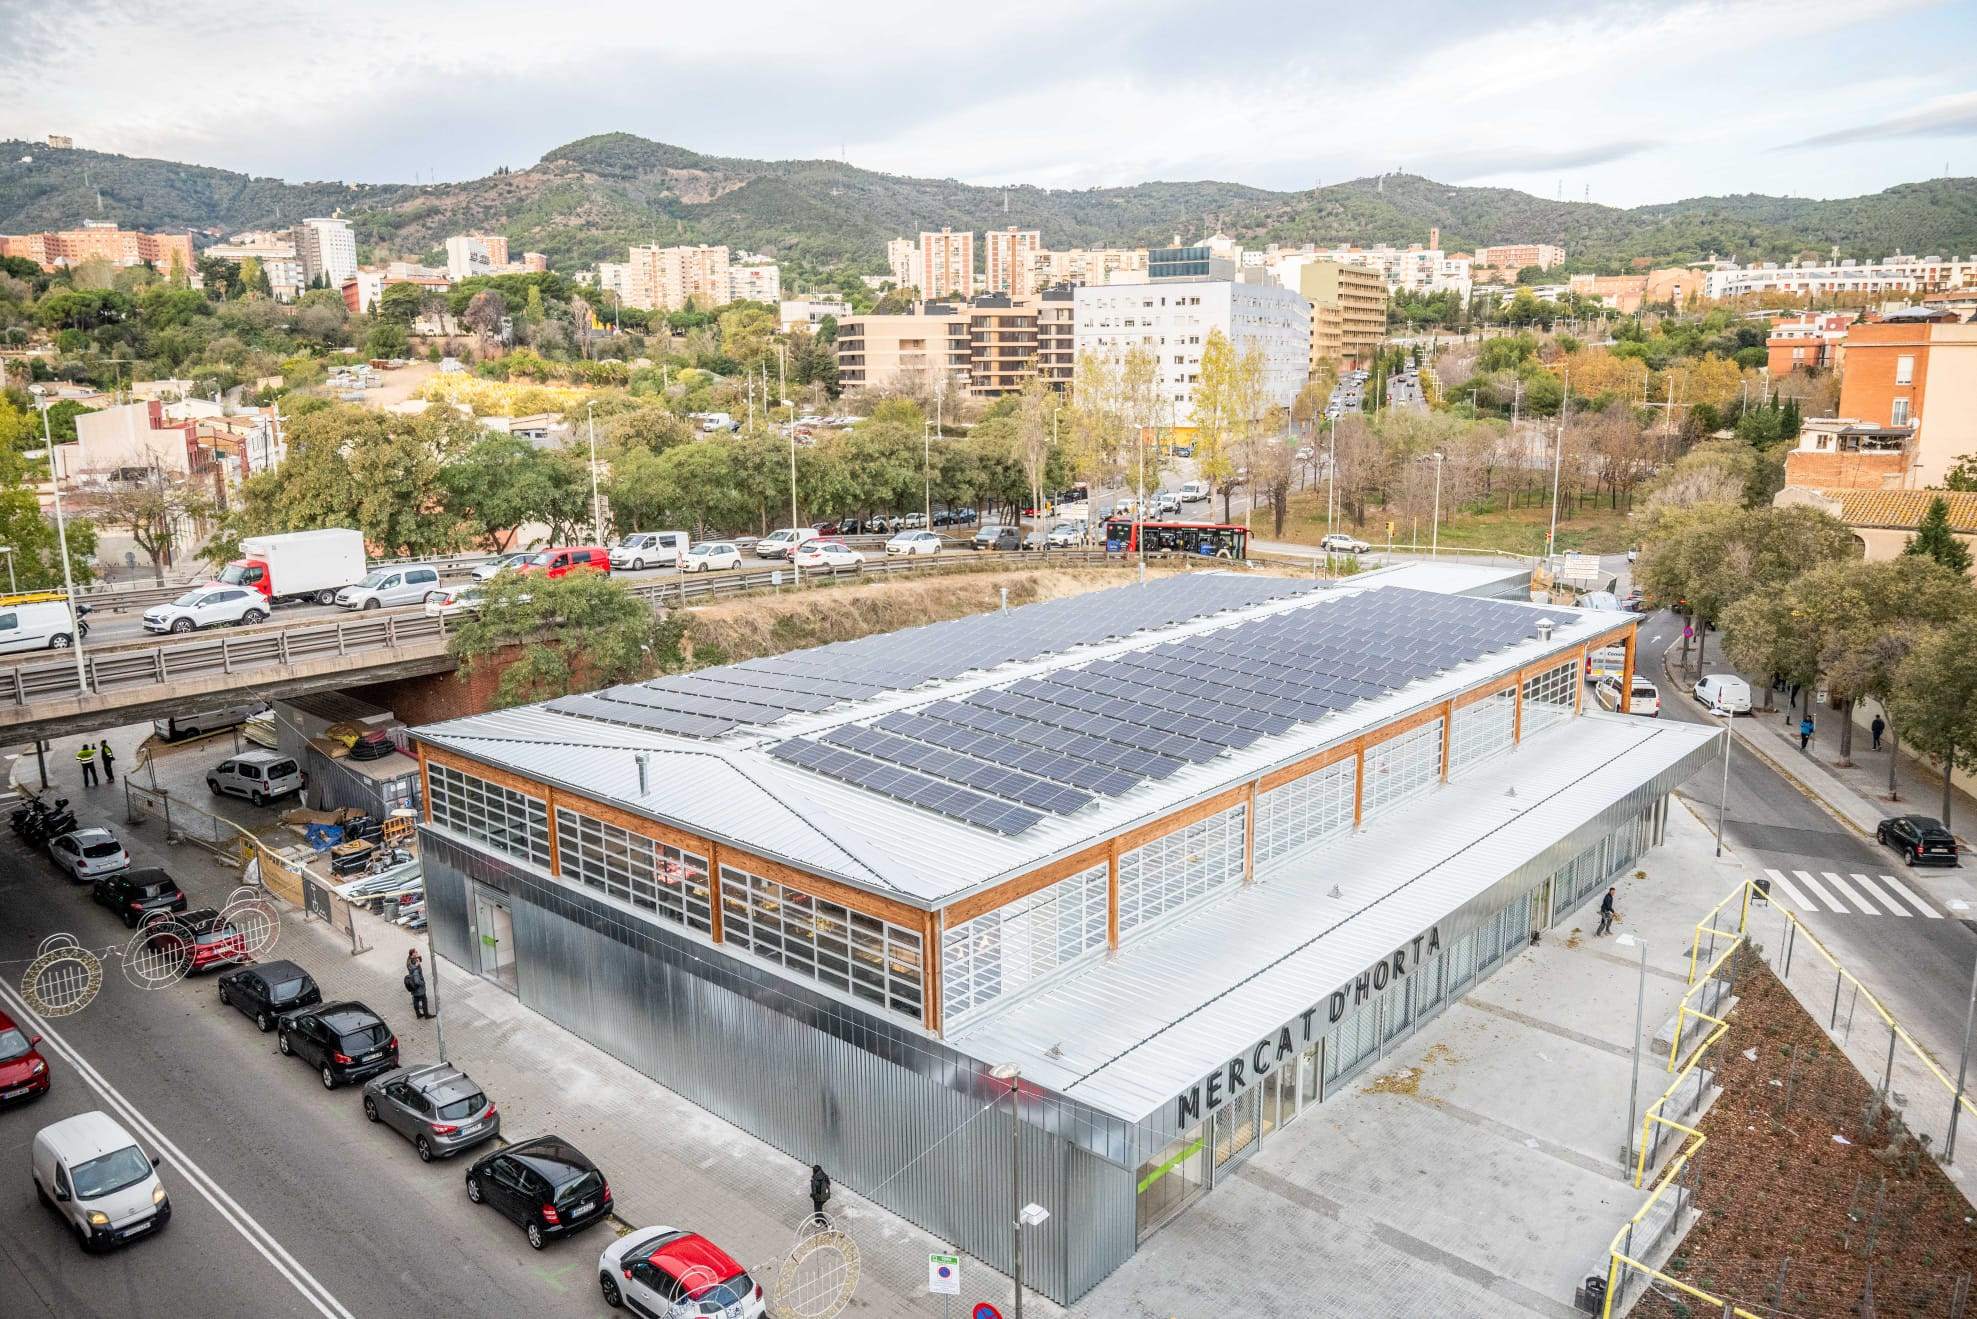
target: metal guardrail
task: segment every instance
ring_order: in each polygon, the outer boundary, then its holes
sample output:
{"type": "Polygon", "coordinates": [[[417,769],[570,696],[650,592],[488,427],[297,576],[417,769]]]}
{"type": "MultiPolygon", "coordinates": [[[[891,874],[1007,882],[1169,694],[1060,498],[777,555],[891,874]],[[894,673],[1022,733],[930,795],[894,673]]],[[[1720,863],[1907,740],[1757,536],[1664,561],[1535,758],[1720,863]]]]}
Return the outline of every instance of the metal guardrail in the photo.
{"type": "MultiPolygon", "coordinates": [[[[447,617],[427,613],[423,605],[400,609],[357,612],[348,616],[176,635],[160,642],[102,646],[85,652],[86,691],[99,694],[193,677],[250,672],[328,657],[390,652],[447,637],[447,617]]],[[[1080,567],[1137,562],[1136,558],[1090,549],[978,552],[876,558],[856,567],[799,570],[788,566],[712,574],[683,575],[630,586],[630,591],[658,607],[784,587],[794,589],[883,575],[1047,566],[1080,567]]],[[[83,690],[71,654],[0,667],[0,704],[22,709],[47,700],[77,697],[83,690]]]]}

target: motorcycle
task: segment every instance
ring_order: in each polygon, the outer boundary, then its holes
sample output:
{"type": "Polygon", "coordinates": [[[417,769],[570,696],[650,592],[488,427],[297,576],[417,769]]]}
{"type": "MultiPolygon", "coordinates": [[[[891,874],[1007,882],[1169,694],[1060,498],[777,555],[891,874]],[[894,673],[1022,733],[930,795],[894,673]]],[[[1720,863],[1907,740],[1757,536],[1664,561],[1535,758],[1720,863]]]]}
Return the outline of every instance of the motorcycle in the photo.
{"type": "Polygon", "coordinates": [[[51,840],[76,829],[77,820],[66,799],[57,799],[52,805],[36,799],[15,813],[14,828],[24,842],[33,847],[41,847],[51,840]]]}

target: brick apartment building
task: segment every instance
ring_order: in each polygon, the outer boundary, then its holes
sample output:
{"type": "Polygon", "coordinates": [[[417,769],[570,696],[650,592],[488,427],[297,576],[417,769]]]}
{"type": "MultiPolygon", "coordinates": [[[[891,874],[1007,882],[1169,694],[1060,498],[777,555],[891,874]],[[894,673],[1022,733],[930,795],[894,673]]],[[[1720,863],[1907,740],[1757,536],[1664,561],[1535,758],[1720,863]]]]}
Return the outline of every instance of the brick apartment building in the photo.
{"type": "Polygon", "coordinates": [[[1977,324],[1960,322],[1943,313],[1918,312],[1850,326],[1843,342],[1845,365],[1837,417],[1809,420],[1787,461],[1786,482],[1793,487],[1895,489],[1936,486],[1960,457],[1977,452],[1977,324]]]}
{"type": "Polygon", "coordinates": [[[119,268],[149,264],[167,274],[175,267],[188,274],[195,268],[194,250],[190,233],[148,233],[123,230],[114,223],[87,222],[79,229],[19,235],[0,235],[0,255],[34,260],[45,272],[75,266],[90,260],[102,259],[119,268]]]}
{"type": "Polygon", "coordinates": [[[1855,319],[1853,312],[1821,313],[1808,312],[1794,319],[1775,322],[1767,339],[1768,371],[1774,380],[1794,370],[1839,369],[1847,334],[1855,319]]]}

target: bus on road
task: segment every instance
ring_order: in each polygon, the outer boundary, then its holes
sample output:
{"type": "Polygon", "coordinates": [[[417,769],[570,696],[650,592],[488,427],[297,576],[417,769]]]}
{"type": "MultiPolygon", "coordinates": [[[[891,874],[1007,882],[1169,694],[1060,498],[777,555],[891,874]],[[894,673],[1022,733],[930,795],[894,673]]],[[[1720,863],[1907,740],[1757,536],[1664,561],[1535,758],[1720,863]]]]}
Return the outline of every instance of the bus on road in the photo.
{"type": "Polygon", "coordinates": [[[1240,525],[1192,521],[1142,521],[1130,518],[1114,517],[1105,522],[1104,543],[1107,551],[1139,553],[1143,547],[1147,555],[1177,554],[1236,560],[1246,558],[1248,529],[1240,525]]]}

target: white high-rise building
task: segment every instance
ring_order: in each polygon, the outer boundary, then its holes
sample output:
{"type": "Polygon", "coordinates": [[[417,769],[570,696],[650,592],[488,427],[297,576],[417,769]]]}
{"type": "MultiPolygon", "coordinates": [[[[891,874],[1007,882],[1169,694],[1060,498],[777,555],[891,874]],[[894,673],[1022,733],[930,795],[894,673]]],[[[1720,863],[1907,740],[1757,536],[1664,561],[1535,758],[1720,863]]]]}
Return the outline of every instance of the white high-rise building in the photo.
{"type": "Polygon", "coordinates": [[[508,239],[504,236],[468,234],[449,236],[445,242],[447,276],[456,282],[474,276],[496,273],[509,265],[508,239]]]}
{"type": "Polygon", "coordinates": [[[887,243],[887,260],[892,281],[896,287],[920,289],[924,281],[924,270],[917,241],[905,238],[896,238],[887,243]]]}
{"type": "Polygon", "coordinates": [[[319,278],[327,287],[337,288],[357,273],[357,258],[354,234],[347,221],[335,218],[308,218],[293,228],[294,244],[303,266],[305,284],[314,285],[319,278]]]}
{"type": "Polygon", "coordinates": [[[776,304],[781,301],[780,267],[775,262],[757,258],[729,263],[728,267],[729,301],[748,301],[776,304]]]}
{"type": "Polygon", "coordinates": [[[1076,350],[1080,359],[1088,352],[1104,356],[1142,346],[1154,352],[1158,366],[1159,397],[1171,410],[1171,424],[1190,424],[1203,346],[1211,331],[1220,329],[1240,356],[1255,348],[1263,354],[1265,406],[1289,406],[1306,382],[1309,368],[1312,305],[1299,294],[1274,283],[1249,283],[1218,279],[1179,279],[1171,281],[1078,287],[1074,293],[1076,350]]]}

